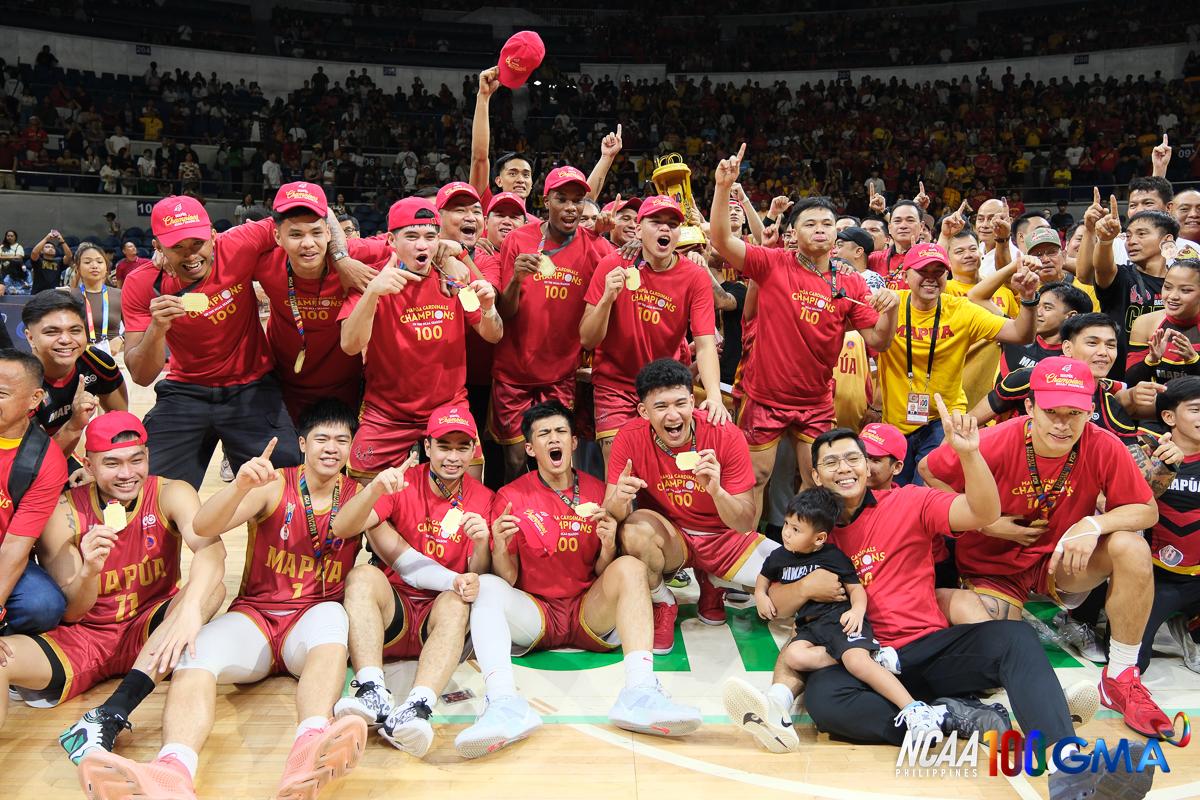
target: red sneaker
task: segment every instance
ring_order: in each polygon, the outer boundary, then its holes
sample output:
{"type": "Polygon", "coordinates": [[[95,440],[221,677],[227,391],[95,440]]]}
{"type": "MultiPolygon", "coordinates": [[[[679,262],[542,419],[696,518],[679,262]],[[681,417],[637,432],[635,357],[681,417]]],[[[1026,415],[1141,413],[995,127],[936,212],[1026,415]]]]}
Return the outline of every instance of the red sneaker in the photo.
{"type": "Polygon", "coordinates": [[[666,655],[672,651],[675,637],[675,625],[678,612],[678,604],[656,603],[653,606],[653,652],[657,655],[666,655]]]}
{"type": "Polygon", "coordinates": [[[151,797],[166,800],[196,800],[197,796],[194,790],[191,776],[184,765],[173,756],[166,756],[149,763],[139,763],[112,753],[96,750],[80,761],[79,770],[80,783],[89,800],[116,800],[133,797],[151,797]]]}
{"type": "Polygon", "coordinates": [[[1109,676],[1107,666],[1103,671],[1099,686],[1100,700],[1103,705],[1123,714],[1126,725],[1135,731],[1147,737],[1155,738],[1174,735],[1174,730],[1171,720],[1153,699],[1148,689],[1142,684],[1138,667],[1127,667],[1116,679],[1109,676]]]}
{"type": "Polygon", "coordinates": [[[295,741],[289,754],[275,800],[315,800],[325,786],[343,776],[356,766],[363,752],[367,736],[367,725],[361,717],[347,716],[332,722],[323,728],[308,730],[295,741]]]}
{"type": "Polygon", "coordinates": [[[712,626],[722,625],[728,622],[724,603],[725,595],[725,589],[717,587],[711,583],[708,573],[696,569],[696,576],[699,587],[699,596],[697,614],[698,619],[703,623],[712,626]]]}

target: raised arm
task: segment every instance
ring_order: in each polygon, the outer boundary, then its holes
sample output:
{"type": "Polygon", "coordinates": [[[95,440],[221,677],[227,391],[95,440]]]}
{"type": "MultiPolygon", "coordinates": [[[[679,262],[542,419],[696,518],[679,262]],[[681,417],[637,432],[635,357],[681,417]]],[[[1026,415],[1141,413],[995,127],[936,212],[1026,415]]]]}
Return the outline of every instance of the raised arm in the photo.
{"type": "Polygon", "coordinates": [[[622,127],[619,122],[615,132],[611,132],[604,137],[601,144],[601,156],[587,178],[590,189],[588,196],[596,201],[600,196],[608,174],[617,154],[621,151],[623,145],[622,134],[622,127]]]}
{"type": "Polygon", "coordinates": [[[491,96],[499,89],[498,66],[480,72],[478,89],[472,127],[471,161],[469,182],[482,196],[488,188],[490,177],[490,121],[489,117],[491,96]]]}
{"type": "Polygon", "coordinates": [[[233,483],[213,496],[200,507],[191,521],[191,531],[198,538],[219,537],[224,533],[253,519],[262,519],[278,499],[283,488],[283,478],[269,461],[277,442],[273,436],[260,456],[250,459],[240,467],[233,483]]]}
{"type": "Polygon", "coordinates": [[[730,189],[740,173],[741,160],[745,152],[744,142],[736,155],[721,161],[714,172],[714,194],[710,214],[710,234],[711,244],[732,267],[740,271],[744,265],[746,254],[746,244],[732,232],[728,201],[730,189]]]}
{"type": "Polygon", "coordinates": [[[1016,318],[1005,321],[995,339],[1000,342],[1014,344],[1028,344],[1034,340],[1036,329],[1035,313],[1037,302],[1039,281],[1036,273],[1022,265],[1012,280],[1012,284],[1017,290],[1022,305],[1016,318]]]}

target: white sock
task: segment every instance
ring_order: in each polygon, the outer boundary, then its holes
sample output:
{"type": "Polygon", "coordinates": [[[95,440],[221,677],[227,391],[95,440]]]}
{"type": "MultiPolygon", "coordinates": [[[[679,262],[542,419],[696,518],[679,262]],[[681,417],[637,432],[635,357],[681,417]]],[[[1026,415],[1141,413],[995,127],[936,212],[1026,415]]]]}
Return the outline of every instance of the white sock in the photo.
{"type": "Polygon", "coordinates": [[[386,688],[384,675],[382,667],[375,666],[373,667],[365,667],[357,671],[355,675],[355,679],[360,685],[370,682],[381,688],[386,688]]]}
{"type": "Polygon", "coordinates": [[[624,663],[627,688],[635,688],[654,687],[656,679],[653,670],[653,656],[650,651],[640,650],[626,653],[624,657],[624,663]]]}
{"type": "Polygon", "coordinates": [[[663,580],[661,581],[656,588],[652,589],[650,593],[651,599],[653,604],[665,603],[669,605],[676,605],[676,599],[673,593],[663,580]]]}
{"type": "Polygon", "coordinates": [[[176,743],[168,743],[162,747],[157,756],[158,760],[167,756],[173,756],[184,766],[194,781],[196,772],[198,768],[198,754],[192,749],[184,745],[176,743]]]}
{"type": "Polygon", "coordinates": [[[783,708],[785,715],[790,715],[793,706],[795,702],[795,697],[789,688],[785,684],[775,683],[770,686],[766,693],[769,699],[773,700],[783,708]]]}
{"type": "Polygon", "coordinates": [[[1108,668],[1107,673],[1110,677],[1115,678],[1119,676],[1128,668],[1136,665],[1140,650],[1140,644],[1126,644],[1119,642],[1115,639],[1110,639],[1108,668]]]}
{"type": "Polygon", "coordinates": [[[418,685],[413,687],[403,705],[409,705],[424,702],[426,706],[431,709],[435,706],[437,699],[437,695],[433,690],[428,687],[418,685]]]}
{"type": "Polygon", "coordinates": [[[304,734],[309,731],[324,728],[329,724],[329,718],[322,716],[312,716],[300,721],[295,734],[295,738],[298,739],[304,734]]]}
{"type": "Polygon", "coordinates": [[[481,581],[480,596],[472,605],[470,631],[475,654],[485,685],[486,694],[491,698],[517,695],[512,665],[512,636],[502,601],[486,596],[489,583],[481,581]]]}

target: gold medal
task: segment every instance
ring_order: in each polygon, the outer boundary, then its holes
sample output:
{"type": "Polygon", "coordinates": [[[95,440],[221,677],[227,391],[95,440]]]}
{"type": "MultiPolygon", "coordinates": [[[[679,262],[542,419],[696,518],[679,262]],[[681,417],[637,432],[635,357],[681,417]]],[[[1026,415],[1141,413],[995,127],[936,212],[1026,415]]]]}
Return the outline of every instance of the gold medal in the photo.
{"type": "Polygon", "coordinates": [[[103,525],[115,531],[120,531],[126,527],[126,515],[125,510],[121,503],[117,501],[111,501],[105,506],[103,514],[103,525]]]}
{"type": "Polygon", "coordinates": [[[458,290],[458,298],[464,311],[469,313],[477,311],[481,308],[481,303],[475,290],[469,287],[464,287],[458,290]]]}
{"type": "Polygon", "coordinates": [[[452,507],[446,513],[442,519],[440,525],[440,535],[444,538],[451,536],[458,531],[461,526],[464,514],[459,508],[452,507]]]}
{"type": "Polygon", "coordinates": [[[196,313],[205,311],[209,305],[209,299],[204,293],[196,292],[190,292],[182,295],[181,297],[184,310],[191,313],[196,313]]]}
{"type": "Polygon", "coordinates": [[[538,269],[539,274],[543,277],[550,277],[554,275],[556,270],[556,266],[549,256],[541,253],[538,269]]]}
{"type": "Polygon", "coordinates": [[[675,455],[675,461],[678,468],[684,471],[693,471],[698,465],[701,457],[697,451],[687,451],[675,455]]]}
{"type": "Polygon", "coordinates": [[[600,512],[602,508],[598,503],[592,502],[587,502],[575,506],[573,510],[579,516],[585,518],[591,518],[600,512]]]}
{"type": "Polygon", "coordinates": [[[640,271],[635,267],[630,267],[625,269],[625,286],[628,290],[635,291],[640,288],[641,284],[640,271]]]}
{"type": "Polygon", "coordinates": [[[305,361],[306,351],[305,349],[301,349],[296,358],[294,364],[294,373],[299,374],[303,367],[305,361]]]}

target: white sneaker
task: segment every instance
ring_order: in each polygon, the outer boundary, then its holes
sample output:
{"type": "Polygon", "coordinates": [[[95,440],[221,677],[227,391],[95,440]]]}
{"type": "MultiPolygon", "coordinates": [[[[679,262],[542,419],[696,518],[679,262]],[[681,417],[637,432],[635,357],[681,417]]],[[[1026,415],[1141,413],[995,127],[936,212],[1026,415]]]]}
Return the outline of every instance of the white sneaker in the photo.
{"type": "Polygon", "coordinates": [[[1092,720],[1100,707],[1100,698],[1098,686],[1095,680],[1083,680],[1072,685],[1064,690],[1070,714],[1076,721],[1080,725],[1086,724],[1092,720]]]}
{"type": "Polygon", "coordinates": [[[530,707],[524,698],[513,695],[486,698],[487,705],[474,724],[461,732],[455,739],[455,748],[463,758],[475,758],[494,752],[525,738],[542,725],[542,720],[530,707]]]}
{"type": "Polygon", "coordinates": [[[431,746],[434,736],[433,730],[428,720],[432,715],[431,709],[423,702],[414,702],[394,709],[383,722],[379,730],[381,736],[397,748],[418,758],[423,758],[431,746]]]}
{"type": "Polygon", "coordinates": [[[723,686],[723,700],[726,711],[732,722],[754,737],[764,748],[773,753],[796,752],[799,748],[799,738],[793,726],[789,709],[784,709],[744,680],[734,677],[728,679],[723,686]]]}
{"type": "Polygon", "coordinates": [[[229,483],[234,480],[235,476],[227,457],[223,457],[219,470],[219,477],[222,482],[229,483]]]}
{"type": "Polygon", "coordinates": [[[1177,615],[1168,620],[1167,627],[1172,637],[1181,649],[1185,666],[1193,672],[1200,672],[1200,645],[1193,640],[1187,625],[1187,621],[1183,616],[1177,615]]]}
{"type": "Polygon", "coordinates": [[[882,646],[873,654],[873,660],[890,672],[897,675],[901,674],[901,670],[897,651],[893,647],[887,646],[882,646]]]}
{"type": "Polygon", "coordinates": [[[394,709],[394,699],[391,693],[385,686],[369,681],[362,683],[351,681],[351,688],[357,690],[354,695],[347,696],[338,700],[334,707],[334,717],[339,718],[349,715],[359,716],[373,729],[382,725],[394,709]]]}
{"type": "Polygon", "coordinates": [[[696,730],[703,724],[699,709],[674,703],[656,680],[653,686],[635,688],[627,687],[622,690],[609,713],[610,721],[618,728],[640,733],[664,736],[683,736],[696,730]]]}
{"type": "Polygon", "coordinates": [[[944,712],[940,713],[932,707],[923,702],[917,701],[901,710],[893,720],[896,727],[906,726],[908,732],[916,736],[923,736],[935,733],[942,734],[942,720],[944,712]]]}

